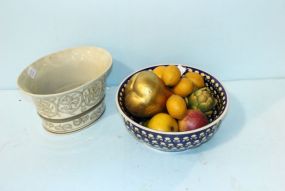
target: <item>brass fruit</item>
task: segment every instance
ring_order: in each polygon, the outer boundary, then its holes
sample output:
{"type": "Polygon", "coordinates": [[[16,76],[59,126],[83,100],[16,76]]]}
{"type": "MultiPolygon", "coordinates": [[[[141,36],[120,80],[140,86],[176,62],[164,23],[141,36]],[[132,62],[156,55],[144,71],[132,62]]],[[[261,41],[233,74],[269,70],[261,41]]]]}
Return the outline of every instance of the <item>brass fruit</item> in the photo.
{"type": "Polygon", "coordinates": [[[164,84],[153,72],[149,71],[143,71],[136,74],[131,78],[127,84],[125,91],[125,105],[128,111],[135,116],[140,117],[149,117],[160,112],[164,111],[167,98],[172,94],[167,89],[164,84]]]}

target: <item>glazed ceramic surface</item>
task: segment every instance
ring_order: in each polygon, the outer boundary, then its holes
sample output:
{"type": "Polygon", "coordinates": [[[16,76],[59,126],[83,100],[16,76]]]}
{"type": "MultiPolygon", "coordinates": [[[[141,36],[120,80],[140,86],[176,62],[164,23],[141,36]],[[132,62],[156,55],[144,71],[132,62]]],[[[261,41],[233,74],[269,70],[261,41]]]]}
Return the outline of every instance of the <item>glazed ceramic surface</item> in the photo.
{"type": "Polygon", "coordinates": [[[43,120],[43,127],[49,131],[56,133],[66,133],[78,130],[89,125],[101,116],[105,108],[104,100],[105,88],[105,82],[106,76],[112,64],[112,57],[106,50],[94,47],[83,47],[77,48],[67,49],[47,56],[40,59],[29,66],[21,73],[18,79],[18,85],[21,90],[32,97],[39,115],[43,120]]]}
{"type": "Polygon", "coordinates": [[[125,79],[121,84],[117,92],[116,102],[119,111],[122,116],[127,129],[135,138],[150,147],[158,150],[167,151],[182,151],[197,147],[208,141],[217,131],[226,113],[228,106],[228,99],[227,94],[223,86],[216,78],[209,74],[201,70],[187,66],[177,65],[181,72],[183,74],[189,71],[196,72],[203,76],[205,81],[205,85],[210,89],[213,96],[217,99],[217,103],[212,114],[208,116],[209,124],[201,128],[195,130],[183,132],[163,132],[150,129],[142,125],[142,119],[137,118],[131,115],[127,110],[124,105],[124,93],[126,85],[131,77],[136,73],[145,70],[153,70],[156,66],[146,68],[136,72],[125,79]]]}

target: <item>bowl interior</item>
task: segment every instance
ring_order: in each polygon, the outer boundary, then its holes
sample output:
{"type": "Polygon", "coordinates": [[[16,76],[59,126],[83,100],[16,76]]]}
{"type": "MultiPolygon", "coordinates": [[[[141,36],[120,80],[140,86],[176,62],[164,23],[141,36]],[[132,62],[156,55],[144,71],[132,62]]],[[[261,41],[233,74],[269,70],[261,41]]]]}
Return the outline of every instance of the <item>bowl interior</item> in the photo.
{"type": "Polygon", "coordinates": [[[44,95],[49,94],[54,94],[59,93],[73,89],[81,85],[98,78],[106,72],[110,67],[112,63],[112,59],[110,54],[103,49],[94,47],[84,47],[80,48],[67,49],[50,55],[49,55],[40,59],[29,66],[21,73],[18,79],[18,84],[21,89],[28,93],[44,95]]]}
{"type": "MultiPolygon", "coordinates": [[[[211,123],[214,123],[216,119],[217,119],[225,112],[227,104],[227,95],[225,90],[221,83],[214,77],[211,75],[201,70],[194,68],[186,66],[183,66],[179,65],[180,70],[182,68],[181,72],[184,74],[190,71],[196,72],[203,76],[204,80],[205,80],[205,84],[211,91],[212,95],[216,98],[217,102],[217,103],[212,113],[207,115],[208,118],[210,123],[206,126],[211,126],[211,123]]],[[[123,114],[124,115],[132,121],[138,124],[143,125],[143,123],[148,119],[140,118],[136,117],[129,113],[126,108],[124,102],[124,93],[126,85],[127,84],[129,80],[134,74],[125,79],[120,86],[118,90],[117,100],[118,106],[120,110],[123,114]]],[[[138,71],[139,72],[145,70],[153,70],[153,69],[158,66],[154,66],[138,71]]],[[[166,133],[164,132],[158,132],[154,130],[151,130],[160,133],[166,133]]],[[[183,132],[176,132],[179,133],[185,133],[183,132]]]]}

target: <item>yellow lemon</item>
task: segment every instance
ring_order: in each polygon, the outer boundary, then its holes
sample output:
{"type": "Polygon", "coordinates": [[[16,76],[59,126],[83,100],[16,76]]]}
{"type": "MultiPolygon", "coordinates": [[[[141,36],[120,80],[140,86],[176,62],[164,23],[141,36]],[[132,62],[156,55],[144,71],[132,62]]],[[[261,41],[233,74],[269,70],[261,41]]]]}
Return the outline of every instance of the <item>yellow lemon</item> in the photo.
{"type": "Polygon", "coordinates": [[[164,66],[160,66],[156,67],[153,71],[160,79],[162,79],[162,76],[166,67],[164,66]]]}
{"type": "Polygon", "coordinates": [[[154,115],[150,120],[147,125],[149,128],[160,131],[169,132],[174,132],[178,131],[178,126],[177,121],[168,114],[164,113],[159,113],[155,115],[154,115]]]}
{"type": "Polygon", "coordinates": [[[191,80],[193,83],[195,87],[200,88],[204,87],[205,85],[203,77],[199,74],[195,72],[189,72],[185,74],[185,77],[191,80]]]}
{"type": "Polygon", "coordinates": [[[185,115],[187,111],[187,108],[186,103],[182,97],[178,95],[172,94],[168,99],[166,103],[166,107],[168,112],[170,115],[171,116],[176,119],[182,119],[185,115]]]}
{"type": "Polygon", "coordinates": [[[192,82],[192,81],[187,78],[183,77],[178,83],[172,90],[174,93],[183,97],[185,97],[192,93],[194,88],[194,86],[192,82]]]}
{"type": "Polygon", "coordinates": [[[180,70],[176,67],[178,66],[172,65],[168,65],[170,66],[166,66],[163,73],[162,78],[163,82],[164,80],[165,85],[170,86],[174,86],[179,82],[181,75],[180,70]]]}

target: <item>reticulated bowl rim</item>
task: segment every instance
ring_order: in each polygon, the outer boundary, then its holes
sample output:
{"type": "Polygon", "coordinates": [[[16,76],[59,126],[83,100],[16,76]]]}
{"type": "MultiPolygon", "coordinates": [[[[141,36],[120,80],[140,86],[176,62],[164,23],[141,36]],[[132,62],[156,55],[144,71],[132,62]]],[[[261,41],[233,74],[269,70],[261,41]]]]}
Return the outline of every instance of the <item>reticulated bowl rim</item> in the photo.
{"type": "Polygon", "coordinates": [[[229,99],[227,91],[224,85],[212,75],[200,69],[181,64],[171,64],[172,65],[180,66],[193,69],[194,70],[198,70],[203,72],[209,75],[214,78],[217,82],[219,82],[224,90],[225,95],[226,99],[226,105],[224,110],[220,116],[216,119],[210,123],[203,127],[193,130],[181,132],[165,132],[152,129],[146,127],[138,123],[133,120],[123,112],[121,108],[118,100],[119,96],[119,93],[122,86],[126,81],[128,79],[135,74],[141,71],[146,70],[149,68],[161,66],[165,66],[170,65],[170,64],[159,64],[157,65],[150,65],[152,66],[142,68],[125,77],[119,85],[117,90],[115,100],[116,98],[116,105],[121,115],[126,119],[137,127],[138,127],[146,131],[147,131],[159,134],[168,135],[173,135],[173,136],[177,135],[182,135],[194,133],[205,130],[219,123],[225,116],[228,110],[229,104],[229,99]]]}

